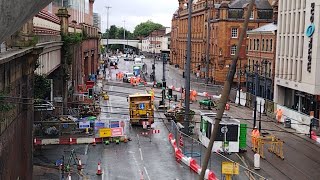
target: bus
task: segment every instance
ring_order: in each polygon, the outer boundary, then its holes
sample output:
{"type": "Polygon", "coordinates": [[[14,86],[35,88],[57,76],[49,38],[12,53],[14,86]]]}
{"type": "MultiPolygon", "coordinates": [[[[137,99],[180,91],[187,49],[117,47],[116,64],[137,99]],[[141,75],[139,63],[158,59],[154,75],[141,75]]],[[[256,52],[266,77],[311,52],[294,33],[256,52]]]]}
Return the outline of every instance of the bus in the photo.
{"type": "Polygon", "coordinates": [[[129,105],[130,123],[133,125],[147,125],[149,128],[154,122],[154,105],[152,100],[152,96],[149,94],[135,94],[133,95],[129,95],[128,99],[129,105]]]}
{"type": "MultiPolygon", "coordinates": [[[[212,150],[214,152],[218,151],[231,153],[232,152],[239,152],[240,128],[240,121],[236,119],[231,118],[231,117],[224,113],[221,121],[219,125],[219,128],[212,150]]],[[[210,137],[214,127],[215,121],[216,113],[201,113],[201,120],[200,127],[198,133],[199,141],[207,148],[210,140],[210,137]]]]}

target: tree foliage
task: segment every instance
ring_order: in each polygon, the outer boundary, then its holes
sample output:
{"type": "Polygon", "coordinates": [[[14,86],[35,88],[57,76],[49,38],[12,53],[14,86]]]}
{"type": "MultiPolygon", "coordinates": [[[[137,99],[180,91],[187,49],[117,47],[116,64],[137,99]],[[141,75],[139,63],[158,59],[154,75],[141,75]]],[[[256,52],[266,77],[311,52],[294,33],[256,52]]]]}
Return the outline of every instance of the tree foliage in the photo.
{"type": "Polygon", "coordinates": [[[126,36],[125,38],[130,40],[135,38],[134,37],[133,34],[129,31],[124,29],[123,27],[118,27],[114,25],[111,25],[109,29],[107,29],[105,33],[102,34],[102,38],[107,39],[107,38],[112,39],[124,39],[124,30],[125,32],[125,36],[126,36]],[[109,37],[108,35],[109,32],[109,37]]]}
{"type": "Polygon", "coordinates": [[[145,37],[149,35],[152,31],[157,30],[163,28],[163,25],[156,23],[153,22],[149,20],[148,21],[141,23],[135,27],[134,33],[133,33],[135,37],[141,37],[141,36],[145,37]]]}
{"type": "Polygon", "coordinates": [[[51,85],[49,80],[44,76],[42,75],[37,75],[36,73],[34,81],[34,97],[37,99],[45,99],[50,96],[51,85]]]}

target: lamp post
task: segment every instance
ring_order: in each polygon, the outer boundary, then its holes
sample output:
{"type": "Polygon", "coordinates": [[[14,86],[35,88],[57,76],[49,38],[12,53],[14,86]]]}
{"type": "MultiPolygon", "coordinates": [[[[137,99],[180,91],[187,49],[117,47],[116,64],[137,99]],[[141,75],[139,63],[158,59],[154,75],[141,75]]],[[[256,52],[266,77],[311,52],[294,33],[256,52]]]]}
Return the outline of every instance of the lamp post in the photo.
{"type": "MultiPolygon", "coordinates": [[[[126,38],[125,26],[125,22],[126,22],[124,19],[123,23],[124,21],[124,41],[126,38]]],[[[125,50],[126,46],[127,45],[123,44],[123,53],[125,50]]]]}
{"type": "Polygon", "coordinates": [[[189,118],[190,112],[190,72],[191,54],[191,28],[192,28],[191,24],[192,16],[192,12],[193,0],[188,0],[188,23],[187,42],[187,54],[185,72],[186,77],[185,82],[185,120],[184,125],[185,129],[184,129],[186,134],[189,134],[189,126],[190,122],[189,118]]]}
{"type": "Polygon", "coordinates": [[[107,38],[107,49],[106,47],[107,51],[107,55],[108,54],[109,44],[108,45],[109,39],[109,9],[112,7],[108,6],[105,6],[105,7],[107,10],[107,31],[108,29],[107,38]]]}

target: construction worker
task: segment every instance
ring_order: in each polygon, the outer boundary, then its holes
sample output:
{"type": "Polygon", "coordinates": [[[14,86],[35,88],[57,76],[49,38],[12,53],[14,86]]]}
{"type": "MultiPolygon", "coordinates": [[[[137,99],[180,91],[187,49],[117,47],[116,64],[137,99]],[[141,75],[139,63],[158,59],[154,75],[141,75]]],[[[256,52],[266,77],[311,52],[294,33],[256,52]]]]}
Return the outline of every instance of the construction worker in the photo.
{"type": "Polygon", "coordinates": [[[281,123],[281,119],[282,119],[283,112],[281,108],[280,108],[278,109],[277,109],[275,113],[276,115],[276,117],[278,124],[281,123]]]}
{"type": "Polygon", "coordinates": [[[252,147],[253,151],[257,151],[258,145],[258,138],[260,137],[260,133],[258,129],[257,130],[257,126],[256,125],[252,131],[251,137],[252,139],[252,147]]]}

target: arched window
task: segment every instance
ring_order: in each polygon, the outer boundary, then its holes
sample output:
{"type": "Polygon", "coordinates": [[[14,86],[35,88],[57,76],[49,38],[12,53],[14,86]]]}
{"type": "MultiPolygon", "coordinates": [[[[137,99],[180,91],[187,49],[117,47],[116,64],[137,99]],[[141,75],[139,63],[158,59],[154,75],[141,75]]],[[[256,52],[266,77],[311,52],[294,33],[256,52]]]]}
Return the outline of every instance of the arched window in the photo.
{"type": "Polygon", "coordinates": [[[250,72],[251,61],[252,60],[248,59],[248,71],[250,72]]]}
{"type": "Polygon", "coordinates": [[[249,50],[253,49],[252,48],[252,39],[249,39],[249,50]]]}
{"type": "Polygon", "coordinates": [[[259,47],[260,43],[258,38],[257,41],[257,50],[259,51],[260,50],[259,47]]]}
{"type": "Polygon", "coordinates": [[[272,41],[273,42],[271,38],[270,40],[270,51],[273,51],[272,47],[273,47],[272,41]]]}
{"type": "Polygon", "coordinates": [[[254,39],[254,45],[253,50],[256,50],[256,39],[254,39]]]}
{"type": "Polygon", "coordinates": [[[267,38],[266,43],[266,49],[268,52],[268,46],[269,42],[267,38]]]}
{"type": "Polygon", "coordinates": [[[262,51],[264,51],[265,45],[265,41],[266,40],[262,39],[262,51]]]}

